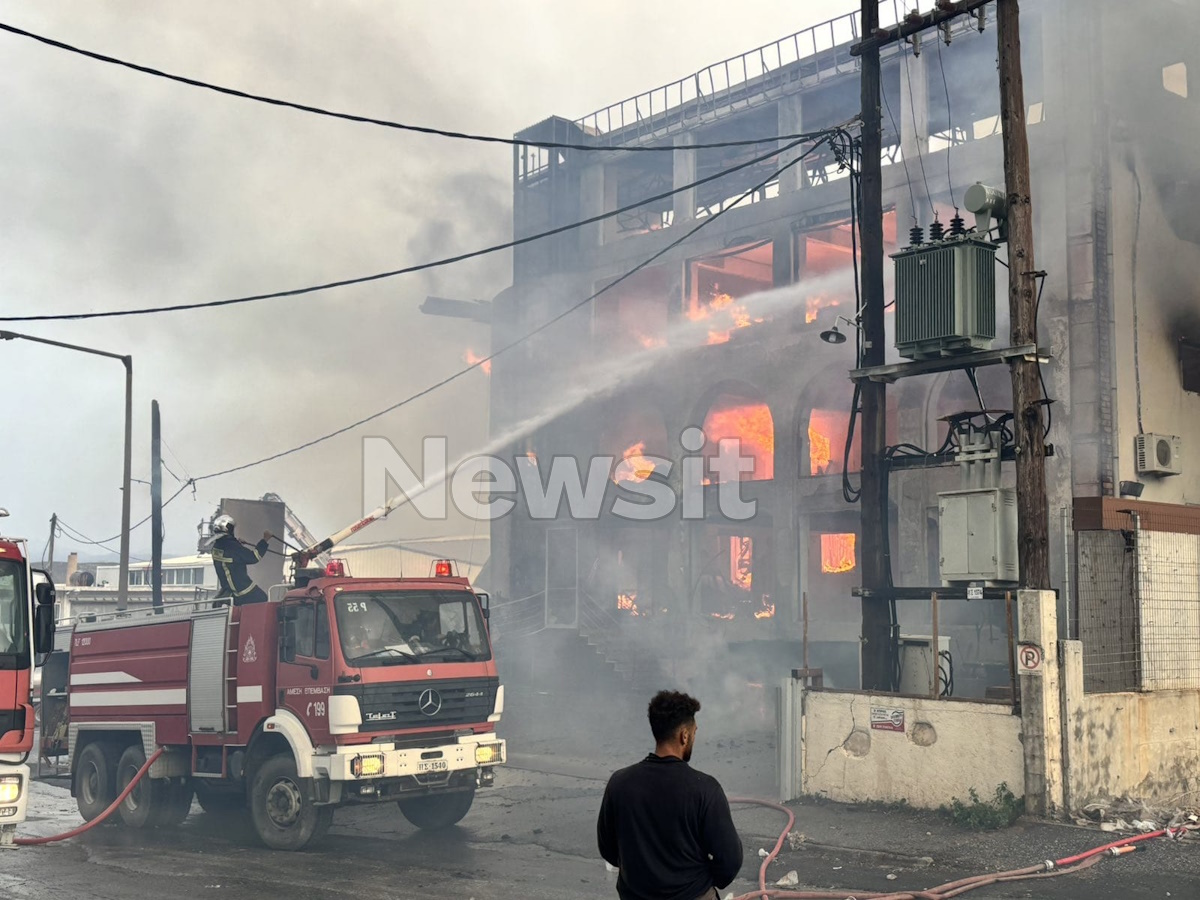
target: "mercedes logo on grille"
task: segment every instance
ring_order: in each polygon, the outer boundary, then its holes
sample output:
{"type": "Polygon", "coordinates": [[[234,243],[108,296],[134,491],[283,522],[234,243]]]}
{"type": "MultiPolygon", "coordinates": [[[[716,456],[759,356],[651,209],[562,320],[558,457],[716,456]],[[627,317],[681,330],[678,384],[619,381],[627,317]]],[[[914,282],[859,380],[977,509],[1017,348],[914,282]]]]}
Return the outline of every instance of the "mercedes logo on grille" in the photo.
{"type": "Polygon", "coordinates": [[[423,714],[430,717],[434,716],[442,709],[442,699],[440,693],[433,689],[426,689],[420,696],[418,702],[418,709],[423,714]]]}

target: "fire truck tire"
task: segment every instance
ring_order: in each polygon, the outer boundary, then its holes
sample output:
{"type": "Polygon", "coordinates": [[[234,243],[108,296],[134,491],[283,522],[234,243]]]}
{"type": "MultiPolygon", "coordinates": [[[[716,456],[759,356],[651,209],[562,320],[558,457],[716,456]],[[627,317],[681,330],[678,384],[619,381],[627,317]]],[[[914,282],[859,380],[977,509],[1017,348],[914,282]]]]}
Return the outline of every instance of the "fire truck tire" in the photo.
{"type": "Polygon", "coordinates": [[[190,812],[193,796],[193,789],[191,781],[186,778],[181,781],[169,783],[163,797],[164,801],[160,807],[159,825],[167,827],[175,827],[182,823],[190,812]]]}
{"type": "Polygon", "coordinates": [[[413,825],[424,830],[436,830],[450,827],[458,823],[469,811],[473,803],[474,789],[466,791],[428,795],[399,800],[398,805],[405,818],[413,825]]]}
{"type": "Polygon", "coordinates": [[[271,849],[289,851],[301,850],[311,842],[325,835],[332,824],[334,811],[333,806],[315,806],[305,790],[304,782],[298,776],[294,760],[289,752],[266,759],[255,771],[249,794],[251,816],[257,833],[264,844],[271,849]]]}
{"type": "Polygon", "coordinates": [[[87,823],[97,819],[119,794],[115,786],[116,762],[119,755],[119,747],[107,741],[94,741],[83,747],[75,764],[73,789],[81,816],[87,823]]]}
{"type": "MultiPolygon", "coordinates": [[[[173,785],[167,780],[144,777],[120,805],[118,811],[124,824],[132,828],[142,829],[160,826],[169,810],[173,785]]],[[[146,762],[146,757],[140,744],[132,744],[124,750],[117,765],[117,793],[122,792],[146,762]]]]}
{"type": "Polygon", "coordinates": [[[197,779],[194,787],[196,799],[204,812],[210,815],[217,816],[244,813],[247,807],[247,798],[244,791],[215,788],[203,780],[197,779]]]}

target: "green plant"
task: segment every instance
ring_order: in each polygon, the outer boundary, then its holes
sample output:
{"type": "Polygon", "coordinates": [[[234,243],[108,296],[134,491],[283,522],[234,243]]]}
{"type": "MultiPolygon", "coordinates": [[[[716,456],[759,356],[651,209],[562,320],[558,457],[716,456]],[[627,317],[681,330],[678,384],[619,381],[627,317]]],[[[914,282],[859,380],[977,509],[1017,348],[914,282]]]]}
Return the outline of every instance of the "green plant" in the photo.
{"type": "Polygon", "coordinates": [[[947,810],[955,824],[973,830],[994,830],[1012,826],[1024,811],[1024,801],[1013,794],[1006,783],[1001,783],[996,789],[993,799],[986,801],[981,800],[976,790],[972,788],[968,791],[970,803],[965,803],[956,797],[952,801],[947,810]]]}

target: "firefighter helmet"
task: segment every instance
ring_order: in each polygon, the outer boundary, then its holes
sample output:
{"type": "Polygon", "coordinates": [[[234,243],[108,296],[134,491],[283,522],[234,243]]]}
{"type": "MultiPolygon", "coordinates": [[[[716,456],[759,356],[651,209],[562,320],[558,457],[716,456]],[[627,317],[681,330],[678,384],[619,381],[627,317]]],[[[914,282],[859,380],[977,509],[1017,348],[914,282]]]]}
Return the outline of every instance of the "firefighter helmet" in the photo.
{"type": "Polygon", "coordinates": [[[235,526],[235,522],[233,518],[227,514],[223,514],[214,519],[212,525],[212,531],[214,535],[232,534],[235,526]]]}

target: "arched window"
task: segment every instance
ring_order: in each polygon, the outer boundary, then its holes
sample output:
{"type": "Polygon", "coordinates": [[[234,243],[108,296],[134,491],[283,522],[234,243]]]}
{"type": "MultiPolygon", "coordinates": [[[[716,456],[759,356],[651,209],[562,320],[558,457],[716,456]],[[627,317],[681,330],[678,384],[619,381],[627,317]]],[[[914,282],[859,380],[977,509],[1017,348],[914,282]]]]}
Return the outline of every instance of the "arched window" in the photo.
{"type": "MultiPolygon", "coordinates": [[[[731,389],[718,394],[709,406],[703,422],[703,430],[706,441],[703,453],[707,461],[718,456],[721,441],[738,439],[740,456],[753,460],[753,468],[740,473],[740,480],[747,481],[772,480],[774,476],[775,430],[773,415],[765,402],[750,391],[741,392],[731,389]]],[[[716,484],[722,477],[706,464],[709,481],[716,484]]]]}

